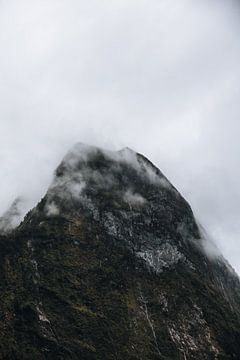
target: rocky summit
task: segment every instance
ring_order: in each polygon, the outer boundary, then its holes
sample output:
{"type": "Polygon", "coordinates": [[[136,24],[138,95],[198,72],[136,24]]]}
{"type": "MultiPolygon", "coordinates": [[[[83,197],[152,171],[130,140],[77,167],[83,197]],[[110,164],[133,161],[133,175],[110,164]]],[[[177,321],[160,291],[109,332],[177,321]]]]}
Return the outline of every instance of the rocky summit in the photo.
{"type": "Polygon", "coordinates": [[[117,152],[112,152],[93,147],[77,144],[65,157],[55,172],[54,178],[44,198],[25,217],[21,224],[13,230],[3,231],[0,238],[0,359],[13,360],[48,360],[53,359],[70,360],[225,360],[240,360],[240,285],[238,276],[211,243],[207,236],[196,221],[189,205],[161,172],[145,157],[127,148],[117,152]]]}

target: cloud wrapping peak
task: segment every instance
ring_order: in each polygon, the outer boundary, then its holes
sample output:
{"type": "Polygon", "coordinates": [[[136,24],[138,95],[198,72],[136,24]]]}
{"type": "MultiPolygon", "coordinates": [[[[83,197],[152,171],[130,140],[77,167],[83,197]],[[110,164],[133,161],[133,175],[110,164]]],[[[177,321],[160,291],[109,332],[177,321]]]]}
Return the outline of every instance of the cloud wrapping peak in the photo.
{"type": "Polygon", "coordinates": [[[46,1],[42,0],[0,1],[0,44],[1,48],[0,111],[0,158],[1,162],[0,213],[4,213],[15,198],[22,195],[28,199],[28,208],[32,208],[46,192],[52,177],[52,172],[73,143],[81,141],[112,150],[128,146],[146,155],[164,172],[191,203],[198,218],[218,241],[218,245],[233,265],[240,271],[239,263],[240,249],[238,240],[240,231],[239,212],[240,191],[238,181],[240,174],[239,158],[240,70],[239,62],[240,48],[239,2],[234,0],[205,0],[197,2],[190,0],[138,0],[97,1],[59,0],[46,1]]]}

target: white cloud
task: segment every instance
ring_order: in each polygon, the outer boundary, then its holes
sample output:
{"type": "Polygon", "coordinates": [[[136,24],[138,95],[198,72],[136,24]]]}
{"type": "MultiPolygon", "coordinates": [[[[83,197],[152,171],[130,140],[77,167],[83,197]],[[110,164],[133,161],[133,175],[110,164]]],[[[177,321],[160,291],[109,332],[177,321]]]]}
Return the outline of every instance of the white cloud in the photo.
{"type": "Polygon", "coordinates": [[[123,197],[124,201],[125,201],[131,206],[141,206],[145,204],[146,202],[146,200],[141,194],[135,193],[130,190],[129,190],[125,192],[123,197]]]}
{"type": "Polygon", "coordinates": [[[47,203],[45,207],[46,214],[48,217],[55,216],[59,215],[60,212],[58,207],[57,206],[54,202],[49,202],[51,203],[47,203]]]}

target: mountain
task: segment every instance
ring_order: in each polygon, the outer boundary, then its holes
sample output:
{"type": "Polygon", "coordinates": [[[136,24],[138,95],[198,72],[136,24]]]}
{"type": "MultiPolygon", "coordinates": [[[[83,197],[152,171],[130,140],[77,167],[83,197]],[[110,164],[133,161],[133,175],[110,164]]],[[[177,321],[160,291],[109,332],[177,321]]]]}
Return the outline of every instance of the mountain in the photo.
{"type": "Polygon", "coordinates": [[[78,143],[65,157],[55,172],[54,179],[45,196],[13,232],[0,235],[0,359],[13,360],[43,360],[47,359],[78,360],[178,360],[204,359],[221,360],[240,359],[240,285],[238,276],[218,251],[208,252],[209,239],[196,221],[189,205],[161,172],[147,158],[127,148],[117,152],[111,152],[78,143]]]}

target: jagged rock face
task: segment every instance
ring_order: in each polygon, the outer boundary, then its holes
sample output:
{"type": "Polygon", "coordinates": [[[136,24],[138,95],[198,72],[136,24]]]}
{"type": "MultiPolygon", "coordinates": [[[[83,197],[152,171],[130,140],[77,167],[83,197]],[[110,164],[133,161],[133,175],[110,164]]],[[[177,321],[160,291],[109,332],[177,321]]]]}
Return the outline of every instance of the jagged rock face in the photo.
{"type": "Polygon", "coordinates": [[[148,160],[128,149],[116,153],[104,152],[97,149],[86,148],[82,146],[77,146],[66,157],[56,172],[56,176],[48,192],[45,207],[48,216],[64,213],[68,216],[74,213],[83,213],[90,221],[94,221],[102,229],[112,242],[130,249],[139,257],[143,258],[149,267],[158,273],[164,269],[182,261],[186,261],[184,254],[181,250],[186,241],[198,241],[200,235],[189,206],[158,169],[153,166],[148,160]]]}
{"type": "Polygon", "coordinates": [[[128,149],[117,152],[108,152],[78,144],[67,155],[56,171],[54,179],[45,197],[26,217],[20,226],[11,234],[0,239],[1,292],[0,299],[0,359],[76,359],[91,360],[124,359],[128,360],[179,359],[240,359],[240,290],[239,279],[220,255],[209,257],[204,251],[205,240],[188,204],[158,169],[144,157],[128,149]]]}

